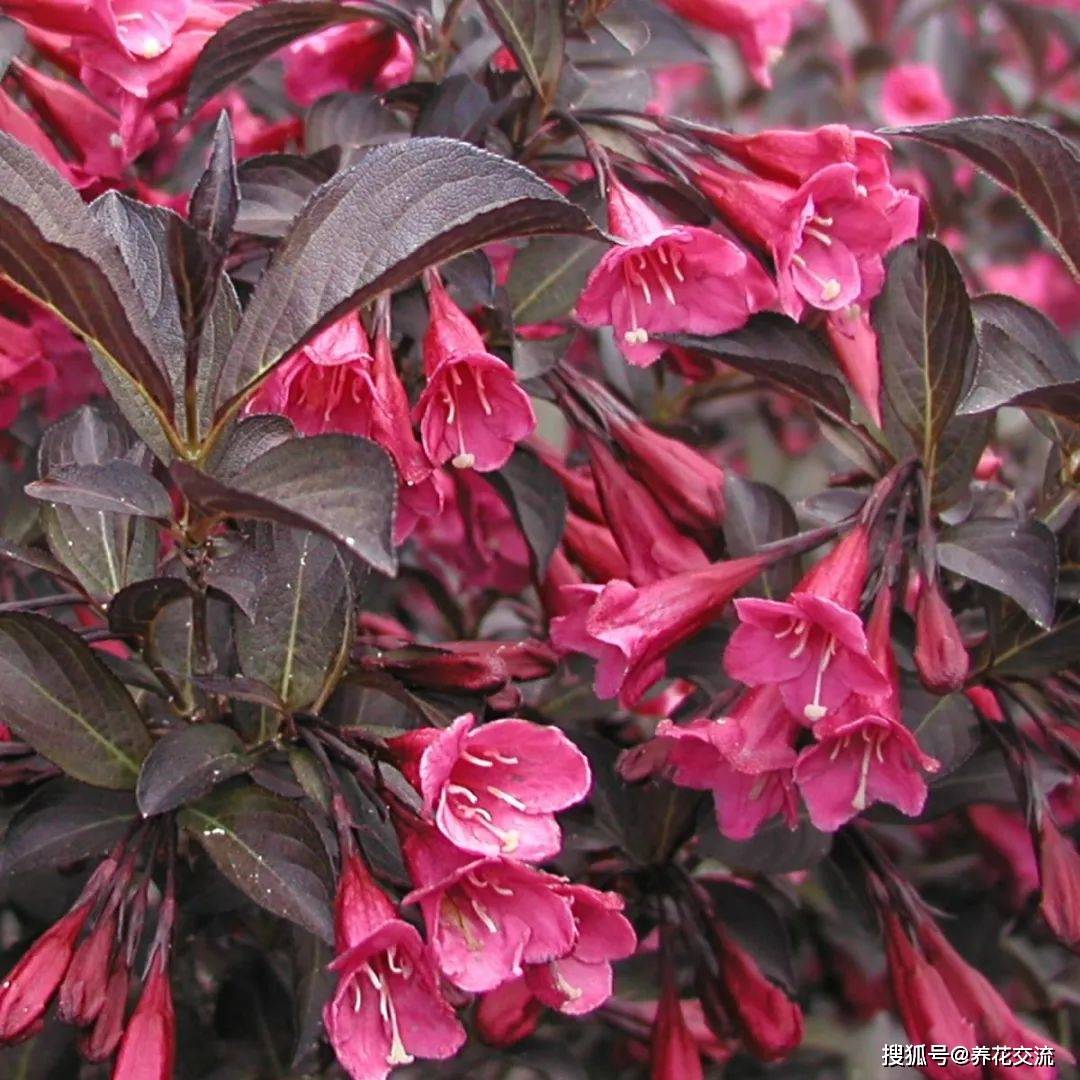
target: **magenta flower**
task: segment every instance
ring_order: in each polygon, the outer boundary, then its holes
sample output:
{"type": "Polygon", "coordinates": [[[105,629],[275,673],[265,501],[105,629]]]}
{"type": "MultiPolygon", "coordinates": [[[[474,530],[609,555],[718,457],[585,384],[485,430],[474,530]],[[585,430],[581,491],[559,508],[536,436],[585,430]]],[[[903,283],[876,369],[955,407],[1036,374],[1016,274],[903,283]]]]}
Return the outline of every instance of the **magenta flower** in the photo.
{"type": "Polygon", "coordinates": [[[892,242],[892,227],[885,213],[869,198],[865,186],[859,185],[857,168],[851,164],[829,165],[808,179],[785,205],[785,227],[771,244],[776,262],[779,293],[785,312],[798,319],[805,305],[826,311],[838,311],[877,295],[884,281],[883,256],[892,242]]]}
{"type": "Polygon", "coordinates": [[[324,1026],[339,1062],[353,1080],[383,1080],[394,1067],[411,1063],[415,1058],[444,1059],[455,1055],[465,1040],[464,1030],[439,990],[436,969],[416,929],[396,916],[390,903],[377,887],[357,855],[351,853],[345,857],[335,908],[338,955],[330,966],[340,977],[333,996],[323,1009],[324,1026]]]}
{"type": "Polygon", "coordinates": [[[967,678],[971,662],[961,632],[936,579],[924,582],[919,594],[916,610],[916,644],[914,654],[916,668],[924,685],[934,693],[945,694],[961,689],[967,678]]]}
{"type": "Polygon", "coordinates": [[[306,106],[331,93],[366,90],[385,91],[411,80],[416,58],[408,40],[379,21],[360,19],[341,25],[334,26],[293,43],[284,50],[284,87],[289,97],[299,105],[306,106]]]}
{"type": "Polygon", "coordinates": [[[301,434],[310,435],[328,432],[369,435],[374,407],[375,389],[372,376],[373,359],[367,334],[356,313],[346,316],[320,333],[276,368],[246,406],[248,414],[271,412],[287,416],[301,434]]]}
{"type": "Polygon", "coordinates": [[[1074,949],[1080,944],[1080,856],[1075,845],[1059,831],[1044,809],[1039,829],[1039,859],[1041,890],[1041,909],[1046,922],[1057,937],[1074,949]]]}
{"type": "Polygon", "coordinates": [[[559,729],[509,717],[476,727],[473,715],[465,713],[445,729],[422,729],[399,736],[390,743],[402,758],[403,768],[416,778],[427,809],[442,834],[461,850],[491,857],[506,855],[528,861],[542,861],[558,853],[562,837],[553,813],[583,800],[591,786],[591,774],[586,758],[559,729]]]}
{"type": "Polygon", "coordinates": [[[731,739],[724,724],[713,720],[701,719],[680,727],[666,720],[658,724],[657,737],[673,741],[666,762],[677,785],[712,792],[718,830],[730,839],[743,840],[752,837],[764,822],[782,814],[790,828],[794,828],[799,817],[792,772],[796,756],[791,744],[784,745],[783,740],[773,741],[766,752],[754,757],[743,757],[741,763],[753,765],[753,771],[737,768],[727,756],[725,744],[731,739]]]}
{"type": "Polygon", "coordinates": [[[475,1021],[478,1035],[486,1044],[502,1047],[510,1046],[533,1034],[545,1007],[530,991],[524,977],[503,984],[495,990],[483,995],[476,1008],[475,1021]]]}
{"type": "Polygon", "coordinates": [[[612,177],[609,189],[609,225],[611,233],[625,241],[609,250],[591,274],[577,303],[576,318],[585,326],[613,325],[618,345],[629,363],[644,367],[658,360],[667,345],[650,340],[650,333],[679,333],[718,334],[741,327],[752,313],[773,304],[776,290],[760,265],[732,241],[708,229],[686,226],[667,226],[644,201],[612,177]]]}
{"type": "Polygon", "coordinates": [[[875,712],[864,712],[862,699],[853,698],[841,711],[818,724],[814,732],[819,742],[801,752],[795,772],[795,779],[814,825],[821,830],[832,832],[874,803],[886,802],[910,817],[921,813],[927,794],[927,785],[919,770],[936,772],[940,764],[921,750],[913,734],[899,721],[875,712]]]}
{"type": "Polygon", "coordinates": [[[885,802],[911,817],[920,813],[926,800],[927,785],[919,770],[936,772],[940,762],[922,752],[913,734],[901,723],[897,671],[891,640],[892,590],[885,588],[878,595],[868,632],[870,655],[886,679],[887,688],[876,696],[851,695],[838,712],[814,726],[816,744],[802,751],[795,769],[795,779],[816,828],[832,832],[875,802],[885,802]]]}
{"type": "Polygon", "coordinates": [[[956,109],[945,90],[939,70],[935,66],[927,64],[901,64],[890,69],[882,83],[881,96],[881,114],[888,125],[899,126],[926,124],[947,120],[956,115],[956,109]]]}
{"type": "Polygon", "coordinates": [[[600,891],[580,884],[563,885],[563,892],[571,902],[576,931],[576,939],[571,953],[547,963],[527,968],[525,976],[528,988],[543,1003],[566,1014],[577,1016],[590,1012],[605,1002],[612,994],[612,961],[630,956],[638,944],[632,925],[622,914],[623,902],[618,893],[600,891]]]}
{"type": "Polygon", "coordinates": [[[714,563],[704,569],[685,572],[635,589],[629,582],[616,579],[603,586],[591,585],[568,586],[563,590],[580,605],[574,612],[551,621],[551,642],[563,652],[581,652],[597,660],[595,691],[602,698],[618,697],[627,707],[637,701],[664,674],[667,653],[718,618],[737,590],[749,582],[761,571],[763,559],[751,557],[714,563]]]}
{"type": "Polygon", "coordinates": [[[408,830],[402,846],[411,877],[420,886],[402,901],[420,904],[435,960],[445,977],[462,989],[475,992],[489,991],[523,974],[523,964],[541,964],[569,953],[574,943],[575,925],[569,899],[559,892],[562,880],[511,860],[499,858],[475,858],[456,849],[435,830],[419,827],[408,830]]]}
{"type": "Polygon", "coordinates": [[[450,462],[457,468],[489,472],[505,465],[518,442],[532,433],[537,423],[528,396],[518,384],[512,368],[486,350],[480,334],[435,277],[430,278],[428,294],[430,321],[424,344],[424,360],[427,384],[415,408],[424,450],[434,465],[450,462]]]}
{"type": "Polygon", "coordinates": [[[668,7],[689,21],[733,39],[738,46],[754,79],[763,87],[772,86],[770,68],[779,60],[792,31],[794,14],[807,0],[664,0],[668,7]]]}
{"type": "Polygon", "coordinates": [[[776,683],[790,712],[813,723],[841,705],[853,691],[867,695],[884,693],[889,687],[886,678],[869,654],[863,623],[855,610],[868,574],[868,537],[864,526],[856,527],[806,575],[785,602],[751,598],[735,601],[741,624],[731,637],[724,656],[724,668],[731,677],[752,686],[776,683]]]}

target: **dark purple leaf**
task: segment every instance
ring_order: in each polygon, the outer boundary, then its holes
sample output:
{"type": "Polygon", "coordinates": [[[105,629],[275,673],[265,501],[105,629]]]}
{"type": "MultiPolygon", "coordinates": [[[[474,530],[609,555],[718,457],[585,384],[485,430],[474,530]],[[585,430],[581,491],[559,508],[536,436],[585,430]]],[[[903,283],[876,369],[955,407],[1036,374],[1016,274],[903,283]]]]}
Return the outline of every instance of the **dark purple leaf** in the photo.
{"type": "Polygon", "coordinates": [[[1072,422],[1080,422],[1080,362],[1059,330],[1046,316],[1012,297],[991,294],[977,298],[972,304],[979,346],[979,357],[972,388],[960,407],[960,412],[966,414],[980,413],[1005,405],[1038,408],[1072,422]]]}
{"type": "Polygon", "coordinates": [[[26,484],[25,491],[34,498],[60,505],[167,520],[171,515],[172,507],[168,492],[149,472],[122,458],[101,464],[59,466],[39,480],[26,484]]]}
{"type": "Polygon", "coordinates": [[[1003,116],[979,116],[924,125],[886,129],[884,134],[918,139],[944,149],[956,151],[1013,194],[1042,228],[1068,263],[1074,277],[1080,278],[1080,152],[1075,143],[1047,127],[1028,119],[1003,116]]]}
{"type": "Polygon", "coordinates": [[[355,620],[353,587],[348,570],[336,545],[316,534],[278,527],[264,530],[258,548],[267,572],[250,618],[238,613],[234,620],[237,653],[243,674],[268,685],[289,709],[317,708],[325,701],[344,668],[352,640],[355,620]]]}
{"type": "Polygon", "coordinates": [[[514,321],[518,325],[542,323],[565,318],[575,305],[589,275],[604,253],[605,247],[597,241],[587,237],[541,237],[532,241],[521,251],[515,255],[506,285],[514,321]]]}
{"type": "Polygon", "coordinates": [[[1003,600],[1000,605],[991,609],[990,634],[975,663],[976,669],[998,675],[1037,679],[1056,674],[1073,666],[1080,651],[1080,610],[1073,604],[1048,630],[1033,622],[1017,605],[1003,600]]]}
{"type": "Polygon", "coordinates": [[[721,835],[715,825],[713,808],[711,802],[703,809],[699,824],[700,848],[702,855],[719,860],[735,872],[753,872],[771,874],[791,873],[814,865],[827,855],[832,843],[832,835],[818,830],[803,816],[794,830],[789,829],[785,821],[778,817],[766,822],[751,839],[740,841],[731,840],[721,835]]]}
{"type": "MultiPolygon", "coordinates": [[[[726,509],[723,526],[725,542],[730,556],[737,558],[753,554],[763,545],[795,534],[799,529],[793,508],[780,492],[768,485],[745,480],[729,471],[725,480],[725,499],[726,509]]],[[[785,560],[766,572],[761,579],[762,595],[775,599],[785,597],[792,588],[798,567],[796,560],[785,560]]]]}
{"type": "Polygon", "coordinates": [[[492,484],[509,506],[527,542],[532,555],[533,569],[537,580],[543,580],[551,557],[561,541],[567,506],[565,491],[555,475],[528,449],[518,447],[504,467],[496,473],[488,474],[492,484]]]}
{"type": "Polygon", "coordinates": [[[136,787],[136,797],[139,809],[145,818],[175,809],[206,795],[221,782],[249,770],[253,762],[246,755],[243,744],[233,730],[222,724],[192,724],[170,733],[157,741],[143,763],[136,787]]]}
{"type": "Polygon", "coordinates": [[[1042,628],[1047,629],[1053,621],[1058,567],[1057,545],[1054,534],[1044,525],[1036,521],[1022,522],[997,518],[970,519],[939,534],[938,560],[944,568],[1009,596],[1042,628]]]}
{"type": "Polygon", "coordinates": [[[334,941],[331,908],[333,877],[327,853],[312,822],[297,804],[249,783],[235,779],[180,812],[179,823],[199,841],[224,876],[260,906],[303,927],[328,942],[334,941]]]}
{"type": "Polygon", "coordinates": [[[657,335],[665,340],[712,356],[747,374],[770,381],[814,403],[836,418],[847,419],[850,414],[850,399],[839,369],[828,347],[812,333],[785,316],[771,313],[762,313],[755,316],[741,329],[728,334],[709,337],[690,335],[657,335]]]}
{"type": "Polygon", "coordinates": [[[533,87],[544,107],[552,104],[564,61],[565,41],[563,24],[565,0],[479,0],[480,5],[501,40],[517,61],[520,69],[533,87]]]}
{"type": "Polygon", "coordinates": [[[976,358],[974,326],[964,281],[950,254],[941,244],[925,238],[908,242],[890,254],[885,287],[873,305],[873,323],[878,335],[883,381],[883,408],[885,433],[896,458],[918,457],[930,481],[936,506],[946,507],[966,490],[985,438],[979,437],[986,424],[975,419],[954,417],[959,404],[972,384],[976,358]]]}
{"type": "Polygon", "coordinates": [[[239,190],[233,133],[227,112],[221,111],[215,129],[208,163],[191,196],[188,219],[192,227],[207,239],[214,250],[223,254],[228,247],[239,206],[239,190]]]}
{"type": "Polygon", "coordinates": [[[165,577],[141,580],[132,584],[119,591],[109,604],[108,617],[110,628],[120,636],[146,639],[152,635],[154,623],[165,608],[179,600],[192,598],[192,590],[185,581],[177,577],[165,577]]]}
{"type": "Polygon", "coordinates": [[[595,230],[587,215],[522,166],[459,141],[433,138],[380,147],[369,152],[359,164],[335,176],[312,195],[273,257],[246,310],[221,378],[218,399],[234,408],[280,360],[332,322],[373,297],[406,284],[427,267],[499,239],[539,233],[591,233],[595,230]]]}
{"type": "Polygon", "coordinates": [[[230,429],[207,464],[207,471],[225,482],[237,475],[259,456],[274,447],[296,438],[297,433],[291,421],[285,416],[277,414],[256,414],[242,419],[230,429]]]}
{"type": "Polygon", "coordinates": [[[392,536],[398,480],[391,459],[375,442],[348,435],[321,435],[274,445],[225,482],[210,476],[181,461],[173,465],[173,476],[187,497],[207,511],[232,516],[265,520],[322,533],[345,546],[351,553],[385,574],[394,574],[397,562],[392,536]]]}
{"type": "Polygon", "coordinates": [[[334,169],[323,153],[313,157],[285,154],[269,154],[244,160],[237,166],[241,197],[236,223],[237,231],[261,237],[278,238],[285,236],[292,222],[314,190],[333,175],[334,169]]]}
{"type": "Polygon", "coordinates": [[[93,650],[68,628],[43,616],[20,613],[0,614],[0,720],[42,755],[63,768],[70,776],[96,786],[121,789],[133,787],[142,761],[150,747],[150,736],[130,695],[93,650]]]}
{"type": "Polygon", "coordinates": [[[278,0],[241,13],[224,25],[203,47],[190,78],[185,118],[189,119],[214,96],[248,73],[261,61],[297,39],[342,23],[374,18],[390,24],[400,33],[415,37],[409,17],[389,4],[360,0],[347,4],[322,0],[278,0]]]}
{"type": "MultiPolygon", "coordinates": [[[[340,148],[347,153],[342,165],[352,164],[347,155],[369,147],[408,138],[408,125],[400,115],[385,105],[379,95],[372,93],[336,93],[321,98],[311,106],[305,119],[304,130],[304,144],[308,154],[317,154],[332,147],[340,148]]],[[[321,180],[330,178],[328,173],[321,180]]]]}
{"type": "Polygon", "coordinates": [[[942,697],[932,694],[913,678],[903,680],[901,695],[904,723],[916,737],[922,750],[938,760],[941,766],[935,777],[943,777],[961,766],[977,749],[980,739],[980,727],[973,705],[963,693],[955,693],[942,697]]]}
{"type": "Polygon", "coordinates": [[[5,831],[0,862],[0,877],[47,867],[61,866],[107,852],[136,818],[137,810],[130,792],[102,789],[65,778],[57,778],[41,784],[17,811],[5,831]]]}
{"type": "Polygon", "coordinates": [[[164,429],[171,427],[173,395],[153,350],[155,340],[150,321],[127,268],[99,223],[74,189],[30,149],[0,131],[0,206],[5,220],[0,239],[0,274],[10,280],[19,290],[49,306],[69,327],[92,345],[99,361],[113,376],[129,384],[129,389],[164,429]]]}

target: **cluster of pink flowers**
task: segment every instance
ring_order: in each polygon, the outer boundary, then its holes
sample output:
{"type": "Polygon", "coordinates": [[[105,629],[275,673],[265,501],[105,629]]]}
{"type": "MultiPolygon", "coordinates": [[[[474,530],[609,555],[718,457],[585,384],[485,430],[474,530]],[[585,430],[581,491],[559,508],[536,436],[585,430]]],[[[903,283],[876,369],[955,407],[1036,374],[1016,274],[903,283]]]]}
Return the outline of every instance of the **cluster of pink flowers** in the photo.
{"type": "Polygon", "coordinates": [[[422,815],[393,803],[403,854],[414,888],[401,903],[419,907],[427,933],[427,944],[381,892],[344,829],[342,871],[336,903],[338,986],[323,1019],[339,1060],[355,1080],[375,1080],[418,1057],[440,1059],[455,1054],[466,1035],[440,985],[440,979],[467,993],[497,995],[488,1010],[502,1008],[510,998],[522,1023],[535,1026],[542,1005],[576,1016],[598,1009],[612,994],[612,961],[631,955],[637,942],[619,895],[569,881],[535,866],[558,855],[562,838],[554,814],[585,799],[592,781],[587,759],[558,729],[508,717],[478,726],[468,713],[445,729],[421,728],[396,737],[389,744],[395,760],[422,800],[422,815]]]}

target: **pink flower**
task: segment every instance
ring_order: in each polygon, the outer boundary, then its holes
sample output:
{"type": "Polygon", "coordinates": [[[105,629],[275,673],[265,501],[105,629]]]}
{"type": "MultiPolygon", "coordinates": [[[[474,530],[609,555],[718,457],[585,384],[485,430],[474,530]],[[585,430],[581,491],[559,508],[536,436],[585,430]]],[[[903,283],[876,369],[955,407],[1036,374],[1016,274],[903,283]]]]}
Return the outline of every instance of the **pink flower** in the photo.
{"type": "Polygon", "coordinates": [[[430,461],[437,466],[449,461],[457,468],[487,472],[505,466],[518,441],[530,435],[537,425],[529,397],[518,384],[512,368],[486,350],[479,332],[451,299],[437,278],[431,277],[428,292],[430,323],[424,343],[424,359],[427,384],[416,406],[423,447],[430,461]]]}
{"type": "Polygon", "coordinates": [[[805,0],[665,0],[666,5],[686,19],[714,31],[733,38],[740,49],[754,78],[764,87],[771,86],[770,68],[778,61],[792,32],[793,13],[805,5],[805,0]]]}
{"type": "Polygon", "coordinates": [[[248,414],[270,412],[286,415],[301,434],[310,435],[331,432],[369,435],[375,410],[375,389],[372,376],[372,358],[368,336],[358,316],[354,312],[328,327],[277,367],[252,398],[247,407],[248,414]]]}
{"type": "Polygon", "coordinates": [[[665,960],[663,964],[660,996],[651,1033],[651,1075],[654,1080],[701,1080],[704,1076],[698,1045],[690,1030],[683,1012],[678,985],[670,961],[665,960]]]}
{"type": "Polygon", "coordinates": [[[514,718],[502,719],[474,728],[474,716],[465,713],[445,729],[423,729],[396,737],[391,743],[403,758],[404,767],[417,777],[426,808],[445,837],[462,850],[485,856],[511,855],[526,861],[542,861],[558,853],[562,836],[553,814],[582,800],[592,785],[587,758],[557,728],[514,718]]]}
{"type": "Polygon", "coordinates": [[[844,310],[831,312],[825,322],[825,329],[835,356],[845,376],[877,425],[881,428],[882,418],[880,398],[881,388],[881,374],[877,335],[871,324],[869,313],[857,304],[844,310]]]}
{"type": "Polygon", "coordinates": [[[678,225],[668,227],[644,201],[612,177],[609,188],[609,224],[611,232],[625,242],[610,249],[593,270],[577,303],[576,318],[585,326],[613,325],[618,345],[629,363],[644,367],[657,361],[667,346],[650,340],[650,333],[679,333],[718,334],[741,327],[751,314],[774,303],[774,288],[761,266],[731,241],[707,229],[678,225]]]}
{"type": "Polygon", "coordinates": [[[824,831],[833,831],[875,802],[886,802],[911,817],[921,813],[928,789],[919,769],[935,773],[940,766],[936,760],[922,752],[913,734],[902,724],[897,683],[897,668],[891,640],[892,593],[887,587],[879,593],[868,630],[870,656],[886,679],[886,690],[871,696],[854,694],[832,715],[814,726],[816,744],[802,751],[795,769],[795,778],[815,826],[824,831]]]}
{"type": "Polygon", "coordinates": [[[176,1047],[175,1018],[168,971],[163,952],[158,952],[138,1003],[124,1031],[112,1076],[116,1080],[172,1080],[176,1047]]]}
{"type": "Polygon", "coordinates": [[[117,917],[115,911],[106,911],[76,949],[58,994],[58,1013],[65,1022],[85,1027],[95,1020],[105,1005],[107,985],[110,972],[110,961],[117,933],[117,917]]]}
{"type": "Polygon", "coordinates": [[[632,925],[622,914],[623,902],[618,893],[600,891],[583,885],[563,885],[563,893],[571,902],[576,931],[574,947],[570,953],[560,958],[526,969],[526,985],[541,1002],[568,1015],[578,1016],[590,1012],[605,1002],[612,994],[612,961],[630,956],[638,944],[632,925]]]}
{"type": "Polygon", "coordinates": [[[454,1055],[465,1041],[465,1032],[439,990],[437,972],[416,928],[396,917],[388,899],[378,889],[358,856],[350,853],[344,859],[335,908],[338,955],[330,967],[340,975],[337,987],[323,1014],[324,1026],[340,1064],[353,1080],[383,1080],[393,1068],[421,1058],[445,1059],[454,1055]]]}
{"type": "Polygon", "coordinates": [[[615,579],[603,586],[591,585],[568,586],[563,590],[580,605],[573,613],[553,620],[550,629],[552,643],[563,652],[581,652],[597,660],[595,691],[601,698],[619,697],[624,706],[634,704],[664,674],[667,653],[717,619],[736,592],[761,572],[763,560],[757,557],[717,562],[701,570],[688,571],[635,589],[628,581],[615,579]]]}
{"type": "Polygon", "coordinates": [[[956,115],[955,107],[945,91],[938,68],[928,64],[902,64],[892,68],[884,79],[881,92],[881,113],[888,125],[897,126],[926,124],[947,120],[956,115]]]}
{"type": "Polygon", "coordinates": [[[381,22],[363,19],[329,28],[289,45],[284,52],[284,87],[290,98],[300,106],[309,106],[326,95],[341,91],[358,91],[367,89],[382,92],[411,81],[416,58],[408,40],[381,22]]]}
{"type": "Polygon", "coordinates": [[[635,585],[644,585],[684,571],[703,569],[709,561],[699,545],[679,532],[649,489],[632,478],[616,461],[610,450],[600,439],[586,435],[593,475],[606,520],[613,536],[626,560],[629,578],[635,585]]]}
{"type": "Polygon", "coordinates": [[[58,377],[55,367],[42,349],[39,339],[33,328],[0,316],[0,430],[6,429],[16,420],[28,395],[53,383],[58,377]]]}
{"type": "Polygon", "coordinates": [[[984,267],[979,274],[989,290],[1010,295],[1042,311],[1058,325],[1064,333],[1071,334],[1080,324],[1080,305],[1076,301],[1076,284],[1059,258],[1046,251],[1034,251],[1017,263],[1001,264],[984,267]]]}
{"type": "Polygon", "coordinates": [[[30,946],[0,984],[0,1045],[17,1042],[36,1033],[41,1026],[45,1012],[65,976],[72,958],[76,941],[92,909],[92,902],[85,902],[75,907],[55,923],[30,946]]]}
{"type": "Polygon", "coordinates": [[[781,814],[791,829],[798,823],[798,809],[792,772],[796,757],[793,747],[794,725],[766,701],[747,696],[743,718],[762,718],[766,724],[787,721],[783,735],[772,735],[761,741],[758,752],[747,752],[745,735],[731,737],[726,722],[701,719],[679,727],[666,719],[657,726],[657,738],[673,741],[666,762],[677,785],[712,792],[718,830],[732,840],[745,840],[753,836],[764,822],[781,814]]]}
{"type": "Polygon", "coordinates": [[[420,903],[435,959],[448,980],[466,991],[487,992],[523,974],[523,965],[544,963],[571,952],[576,929],[569,900],[560,894],[561,880],[522,864],[502,858],[476,858],[462,852],[441,837],[435,829],[408,828],[402,846],[411,877],[420,886],[406,897],[403,903],[420,903]]]}
{"type": "Polygon", "coordinates": [[[868,695],[887,692],[888,682],[869,654],[864,626],[856,610],[868,573],[868,535],[864,526],[857,526],[805,576],[785,602],[751,598],[737,600],[735,606],[741,622],[729,641],[724,658],[725,671],[733,678],[749,685],[778,684],[787,707],[797,716],[814,722],[840,706],[853,691],[868,695]]]}

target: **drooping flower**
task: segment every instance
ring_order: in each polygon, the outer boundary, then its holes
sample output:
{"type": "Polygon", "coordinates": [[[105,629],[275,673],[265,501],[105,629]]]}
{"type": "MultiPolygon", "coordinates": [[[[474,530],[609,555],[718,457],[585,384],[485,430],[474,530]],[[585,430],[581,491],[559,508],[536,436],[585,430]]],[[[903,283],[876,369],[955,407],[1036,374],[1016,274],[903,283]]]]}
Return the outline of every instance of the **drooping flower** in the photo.
{"type": "Polygon", "coordinates": [[[481,997],[476,1010],[477,1033],[481,1040],[490,1045],[501,1047],[510,1046],[529,1036],[535,1031],[545,1006],[530,992],[525,978],[521,977],[505,983],[481,997]]]}
{"type": "Polygon", "coordinates": [[[657,726],[657,739],[671,741],[666,764],[673,781],[680,786],[712,792],[718,830],[729,839],[744,840],[753,836],[763,823],[780,814],[791,829],[798,821],[798,806],[792,773],[795,763],[794,736],[797,726],[775,700],[772,704],[761,695],[747,695],[734,717],[721,721],[701,719],[679,726],[666,719],[657,726]],[[762,733],[753,732],[754,722],[762,721],[762,733]]]}
{"type": "Polygon", "coordinates": [[[443,976],[464,990],[486,992],[522,975],[525,965],[543,963],[567,954],[574,944],[575,926],[569,900],[559,892],[562,880],[509,859],[484,857],[478,859],[455,848],[434,829],[420,825],[404,829],[403,851],[412,879],[418,886],[403,902],[420,904],[432,950],[443,976]]]}
{"type": "Polygon", "coordinates": [[[934,693],[944,694],[956,691],[963,687],[969,671],[969,656],[954,616],[935,579],[923,583],[916,607],[916,642],[914,656],[917,671],[924,685],[934,693]]]}
{"type": "Polygon", "coordinates": [[[110,962],[117,931],[117,918],[115,912],[106,912],[78,946],[60,988],[58,998],[58,1013],[65,1022],[85,1026],[93,1022],[104,1007],[110,970],[110,962]]]}
{"type": "Polygon", "coordinates": [[[454,1055],[465,1041],[465,1031],[439,991],[437,972],[416,928],[396,917],[388,898],[378,889],[358,855],[349,852],[344,859],[335,906],[337,956],[331,966],[339,976],[336,990],[324,1009],[323,1023],[339,1062],[353,1080],[383,1080],[394,1067],[411,1063],[417,1058],[445,1059],[454,1055]]]}
{"type": "Polygon", "coordinates": [[[663,960],[660,995],[651,1033],[651,1075],[654,1080],[702,1080],[704,1073],[698,1046],[684,1017],[679,988],[670,961],[663,960]]]}
{"type": "Polygon", "coordinates": [[[921,813],[928,789],[920,770],[936,772],[940,763],[923,752],[901,718],[896,665],[891,638],[892,591],[886,587],[879,593],[868,629],[869,656],[886,679],[886,690],[872,695],[852,694],[835,713],[814,725],[815,744],[801,751],[794,775],[815,827],[832,832],[875,802],[885,802],[911,817],[921,813]]]}
{"type": "Polygon", "coordinates": [[[410,81],[415,65],[415,55],[409,41],[384,23],[374,20],[358,19],[303,38],[288,46],[283,53],[285,91],[294,102],[305,107],[332,93],[371,90],[382,92],[410,81]]]}
{"type": "Polygon", "coordinates": [[[595,691],[602,698],[618,697],[627,707],[637,701],[664,674],[667,653],[717,619],[738,590],[760,573],[765,561],[757,556],[714,563],[704,569],[686,572],[637,588],[623,580],[613,580],[603,586],[591,585],[570,586],[566,590],[579,605],[578,609],[551,622],[551,638],[554,645],[565,652],[581,652],[597,660],[595,691]]]}
{"type": "Polygon", "coordinates": [[[861,524],[848,533],[838,545],[806,574],[785,602],[751,598],[737,600],[735,606],[741,623],[732,636],[725,652],[724,667],[731,677],[751,686],[777,684],[791,713],[814,723],[842,704],[853,691],[868,695],[886,692],[889,683],[869,654],[864,626],[856,610],[869,570],[868,532],[861,524]]]}
{"type": "Polygon", "coordinates": [[[310,435],[331,432],[361,435],[370,431],[374,408],[375,390],[372,375],[372,357],[368,336],[357,314],[352,313],[328,327],[277,367],[251,399],[246,410],[249,414],[271,412],[287,416],[301,434],[310,435]]]}
{"type": "Polygon", "coordinates": [[[933,65],[917,63],[898,65],[890,69],[882,83],[881,96],[881,113],[887,124],[894,126],[919,125],[947,120],[956,115],[956,109],[945,90],[939,70],[933,65]]]}
{"type": "Polygon", "coordinates": [[[668,7],[689,21],[731,38],[736,42],[754,79],[765,88],[772,85],[770,69],[779,59],[792,32],[793,14],[805,4],[805,0],[664,0],[668,7]]]}
{"type": "Polygon", "coordinates": [[[485,472],[501,468],[509,459],[517,443],[531,434],[537,425],[528,394],[518,385],[514,372],[504,361],[488,352],[477,329],[450,297],[438,277],[430,276],[428,292],[430,323],[424,342],[424,361],[427,384],[414,410],[420,426],[422,444],[430,461],[437,466],[449,462],[457,468],[485,472]]]}
{"type": "Polygon", "coordinates": [[[676,529],[658,500],[653,497],[648,488],[631,477],[616,461],[610,450],[600,439],[586,436],[593,475],[608,526],[626,561],[629,576],[634,585],[645,585],[682,572],[703,569],[709,561],[699,545],[676,529]]]}
{"type": "Polygon", "coordinates": [[[138,1003],[125,1029],[119,1048],[113,1074],[114,1080],[172,1080],[176,1046],[175,1019],[167,962],[164,951],[157,953],[138,1003]]]}
{"type": "Polygon", "coordinates": [[[761,266],[732,241],[708,229],[679,225],[669,226],[637,195],[612,177],[609,189],[609,228],[622,242],[610,249],[593,270],[577,303],[576,318],[587,327],[612,325],[619,347],[628,361],[639,366],[651,365],[660,357],[667,345],[649,339],[652,333],[680,333],[719,334],[742,326],[752,313],[772,305],[776,292],[761,266]]]}
{"type": "Polygon", "coordinates": [[[391,740],[407,774],[417,782],[427,810],[444,836],[463,851],[493,857],[505,855],[528,861],[541,861],[557,854],[562,840],[554,814],[584,799],[591,785],[591,775],[586,757],[557,728],[510,717],[476,727],[472,714],[465,714],[446,729],[419,729],[391,740]]]}
{"type": "Polygon", "coordinates": [[[574,948],[567,955],[543,964],[527,967],[525,978],[530,991],[543,1003],[568,1015],[581,1016],[597,1008],[611,996],[613,983],[612,962],[630,956],[637,946],[637,939],[632,926],[622,913],[623,901],[619,894],[597,890],[581,884],[563,885],[563,893],[570,900],[576,929],[574,948]]]}

